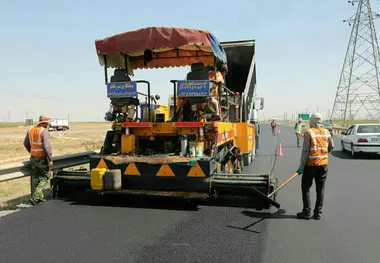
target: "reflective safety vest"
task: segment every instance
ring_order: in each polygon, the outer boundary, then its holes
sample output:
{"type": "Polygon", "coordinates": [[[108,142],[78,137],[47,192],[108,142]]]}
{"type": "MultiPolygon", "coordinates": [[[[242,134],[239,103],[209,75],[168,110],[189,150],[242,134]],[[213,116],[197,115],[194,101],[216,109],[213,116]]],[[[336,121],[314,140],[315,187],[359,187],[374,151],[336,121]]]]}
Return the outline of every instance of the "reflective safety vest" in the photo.
{"type": "Polygon", "coordinates": [[[45,128],[44,127],[34,126],[35,127],[31,127],[29,131],[29,140],[31,148],[31,156],[46,156],[46,154],[43,149],[42,144],[42,135],[45,130],[45,128]]]}
{"type": "Polygon", "coordinates": [[[299,134],[301,134],[302,130],[302,124],[298,123],[297,123],[295,128],[295,132],[299,134]]]}
{"type": "MultiPolygon", "coordinates": [[[[219,71],[217,71],[216,76],[216,82],[218,83],[222,82],[223,84],[224,80],[222,73],[219,71]]],[[[212,96],[214,97],[218,97],[218,89],[217,85],[215,85],[212,91],[212,96]]],[[[215,78],[214,71],[209,71],[209,80],[215,80],[215,78]]]]}
{"type": "Polygon", "coordinates": [[[307,166],[320,166],[327,165],[328,163],[328,150],[329,140],[331,137],[329,131],[324,128],[312,128],[306,131],[310,136],[311,138],[310,145],[310,151],[307,163],[307,166]]]}

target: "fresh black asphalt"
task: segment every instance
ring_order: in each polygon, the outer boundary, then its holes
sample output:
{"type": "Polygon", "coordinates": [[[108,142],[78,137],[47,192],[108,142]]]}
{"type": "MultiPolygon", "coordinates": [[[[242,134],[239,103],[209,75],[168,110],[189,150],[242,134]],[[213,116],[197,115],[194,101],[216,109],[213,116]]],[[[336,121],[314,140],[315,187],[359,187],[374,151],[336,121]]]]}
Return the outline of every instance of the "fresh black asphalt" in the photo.
{"type": "MultiPolygon", "coordinates": [[[[331,154],[326,190],[325,205],[322,219],[306,221],[296,219],[294,215],[302,209],[300,185],[300,178],[297,178],[282,190],[276,197],[283,207],[279,210],[261,211],[239,208],[199,206],[195,209],[189,209],[183,204],[165,200],[157,201],[143,201],[135,200],[133,205],[91,205],[81,205],[59,200],[55,200],[0,218],[0,262],[180,262],[264,262],[268,263],[359,262],[371,263],[380,261],[380,196],[378,190],[380,183],[380,162],[378,157],[353,159],[348,154],[340,152],[340,139],[335,137],[336,150],[331,154]]],[[[276,158],[275,174],[281,182],[292,175],[297,170],[300,157],[300,148],[295,147],[296,139],[291,127],[282,126],[279,137],[284,155],[276,158]]],[[[276,137],[272,136],[267,125],[262,125],[259,154],[252,165],[245,172],[260,173],[269,171],[274,160],[272,155],[276,149],[276,137]]]]}

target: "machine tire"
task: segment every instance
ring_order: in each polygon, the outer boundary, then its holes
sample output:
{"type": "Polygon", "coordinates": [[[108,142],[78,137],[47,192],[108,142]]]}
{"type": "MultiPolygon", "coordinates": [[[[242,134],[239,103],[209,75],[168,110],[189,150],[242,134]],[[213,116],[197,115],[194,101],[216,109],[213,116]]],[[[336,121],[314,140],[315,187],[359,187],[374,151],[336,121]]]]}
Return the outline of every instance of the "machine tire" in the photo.
{"type": "Polygon", "coordinates": [[[358,153],[355,152],[352,144],[351,147],[351,155],[353,158],[357,158],[358,154],[358,153]]]}
{"type": "Polygon", "coordinates": [[[256,148],[256,140],[253,145],[253,148],[251,154],[251,162],[253,162],[256,156],[257,151],[256,148]]]}
{"type": "Polygon", "coordinates": [[[342,152],[346,152],[346,149],[345,149],[343,141],[341,141],[341,150],[342,152]]]}

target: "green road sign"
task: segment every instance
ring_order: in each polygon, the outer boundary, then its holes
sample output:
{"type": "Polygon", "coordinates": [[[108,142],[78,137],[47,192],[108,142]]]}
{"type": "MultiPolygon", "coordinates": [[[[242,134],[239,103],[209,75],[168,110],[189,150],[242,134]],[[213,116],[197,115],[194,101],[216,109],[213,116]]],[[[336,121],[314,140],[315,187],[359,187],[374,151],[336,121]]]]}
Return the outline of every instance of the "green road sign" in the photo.
{"type": "Polygon", "coordinates": [[[310,114],[298,114],[298,119],[301,118],[303,120],[309,120],[310,116],[310,114]]]}

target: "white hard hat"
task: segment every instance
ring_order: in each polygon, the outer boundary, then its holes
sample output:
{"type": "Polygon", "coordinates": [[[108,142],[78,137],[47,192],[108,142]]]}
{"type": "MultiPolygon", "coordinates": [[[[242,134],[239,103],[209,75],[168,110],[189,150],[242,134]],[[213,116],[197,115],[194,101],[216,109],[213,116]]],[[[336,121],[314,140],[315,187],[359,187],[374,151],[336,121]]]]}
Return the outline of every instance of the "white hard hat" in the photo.
{"type": "Polygon", "coordinates": [[[310,124],[313,125],[319,124],[321,123],[323,119],[322,115],[318,112],[313,113],[310,117],[310,124]]]}
{"type": "Polygon", "coordinates": [[[310,118],[318,119],[322,120],[323,119],[322,115],[318,112],[316,112],[312,114],[310,118]]]}

